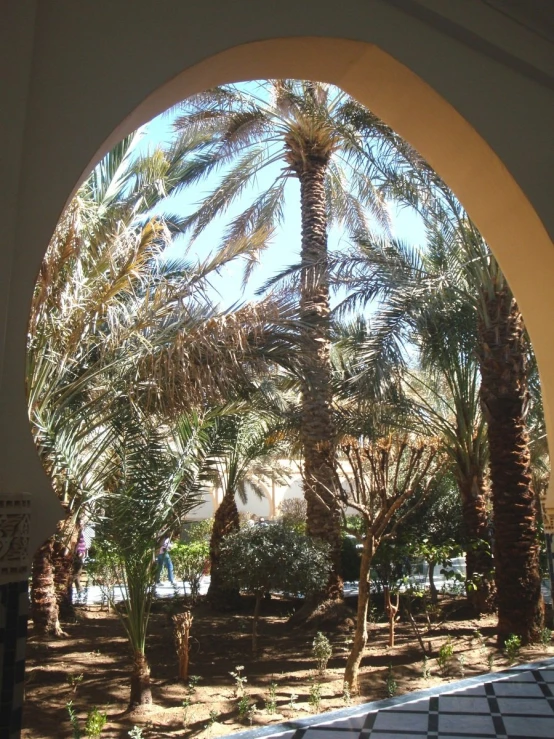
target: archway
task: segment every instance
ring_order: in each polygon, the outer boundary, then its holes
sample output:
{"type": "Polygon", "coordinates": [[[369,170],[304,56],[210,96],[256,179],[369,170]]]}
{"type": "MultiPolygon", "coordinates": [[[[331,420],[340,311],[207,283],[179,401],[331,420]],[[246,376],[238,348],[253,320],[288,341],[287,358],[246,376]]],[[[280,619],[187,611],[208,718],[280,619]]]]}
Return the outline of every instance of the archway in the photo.
{"type": "MultiPolygon", "coordinates": [[[[103,142],[83,172],[82,179],[98,159],[124,136],[166,109],[189,95],[218,84],[264,78],[289,77],[319,79],[337,85],[369,107],[408,141],[425,157],[455,192],[489,243],[508,278],[524,314],[537,356],[542,379],[547,425],[551,429],[550,399],[554,394],[554,349],[548,317],[554,310],[554,296],[550,287],[551,276],[554,272],[554,252],[549,236],[534,209],[514,179],[489,145],[457,111],[418,76],[376,46],[365,43],[336,39],[310,38],[278,39],[241,45],[215,55],[183,71],[146,98],[103,142]]],[[[549,492],[549,508],[554,512],[554,492],[549,492]]]]}
{"type": "MultiPolygon", "coordinates": [[[[31,20],[20,53],[34,56],[21,86],[29,89],[21,104],[21,120],[15,111],[14,124],[26,129],[13,155],[22,157],[15,190],[10,238],[14,241],[6,267],[4,364],[0,399],[4,415],[1,454],[4,488],[9,491],[29,490],[35,498],[33,546],[49,534],[58,509],[32,445],[22,384],[26,320],[36,272],[56,220],[82,175],[121,137],[188,94],[218,83],[276,76],[321,79],[340,86],[376,112],[424,155],[454,190],[491,245],[514,290],[526,318],[541,370],[547,425],[553,429],[554,351],[548,319],[554,308],[554,291],[549,287],[554,273],[554,250],[546,230],[523,187],[539,207],[548,205],[548,196],[539,197],[529,183],[535,168],[547,172],[546,163],[539,167],[541,136],[537,138],[527,170],[506,155],[510,144],[517,145],[516,127],[512,126],[502,140],[486,131],[487,142],[463,116],[483,103],[482,96],[458,93],[461,85],[471,83],[471,69],[444,81],[454,65],[475,64],[475,56],[438,32],[423,32],[419,23],[380,2],[354,3],[359,14],[336,18],[332,8],[309,2],[301,11],[286,2],[277,18],[250,16],[250,8],[241,6],[230,23],[227,15],[208,17],[215,9],[201,9],[191,17],[188,9],[161,11],[155,19],[142,9],[131,22],[116,7],[109,10],[129,28],[108,60],[127,58],[129,63],[117,65],[110,80],[99,70],[90,72],[92,54],[103,41],[102,28],[109,25],[106,10],[91,18],[79,9],[41,8],[31,20]],[[156,22],[156,37],[165,40],[164,53],[152,61],[132,36],[136,30],[146,38],[156,22]],[[437,87],[459,106],[460,113],[429,85],[437,87]],[[51,48],[68,31],[56,55],[51,48]],[[62,119],[70,114],[75,103],[75,116],[64,126],[62,119]],[[107,89],[105,98],[95,97],[103,84],[107,89]],[[510,161],[517,183],[502,160],[510,161]],[[75,96],[67,97],[67,87],[74,84],[75,96]],[[406,41],[414,37],[414,48],[408,51],[406,41]],[[119,98],[121,87],[127,85],[129,92],[119,98]],[[105,104],[107,114],[94,114],[105,104]],[[403,59],[413,72],[390,55],[403,59]],[[300,36],[317,32],[318,37],[300,36]],[[60,160],[59,170],[51,166],[60,160]]],[[[502,65],[483,57],[478,68],[491,80],[501,76],[504,91],[509,82],[502,65]]],[[[537,118],[541,99],[529,79],[525,80],[537,118]]],[[[509,98],[484,107],[501,115],[509,98]]],[[[549,490],[549,506],[554,515],[554,491],[549,490]]],[[[499,125],[493,114],[490,125],[499,125]]]]}

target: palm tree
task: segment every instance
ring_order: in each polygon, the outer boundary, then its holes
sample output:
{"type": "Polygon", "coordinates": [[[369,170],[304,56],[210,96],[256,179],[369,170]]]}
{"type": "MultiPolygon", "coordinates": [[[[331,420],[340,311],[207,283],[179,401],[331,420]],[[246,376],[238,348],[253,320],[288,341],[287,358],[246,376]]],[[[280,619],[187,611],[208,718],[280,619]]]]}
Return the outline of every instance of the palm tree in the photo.
{"type": "MultiPolygon", "coordinates": [[[[441,191],[424,212],[429,232],[427,252],[419,256],[398,244],[367,241],[347,259],[340,279],[358,283],[349,303],[384,296],[386,306],[375,324],[366,354],[397,353],[409,330],[427,354],[427,364],[444,375],[453,403],[456,446],[450,450],[457,456],[457,476],[464,502],[466,526],[471,538],[486,540],[486,480],[484,472],[485,453],[482,421],[475,403],[477,384],[476,366],[479,371],[479,397],[487,432],[494,524],[494,565],[499,614],[498,637],[501,643],[512,633],[518,633],[526,643],[536,639],[543,619],[536,533],[536,504],[531,486],[528,439],[525,423],[527,407],[526,343],[521,315],[497,264],[483,240],[448,190],[441,191]],[[462,318],[467,328],[461,342],[453,346],[449,326],[460,327],[462,318]]],[[[467,552],[479,558],[478,573],[488,572],[490,559],[486,545],[467,552]]],[[[429,419],[429,405],[427,401],[424,414],[429,419]]]]}
{"type": "Polygon", "coordinates": [[[203,479],[212,440],[209,430],[212,420],[195,415],[184,416],[169,428],[165,428],[153,419],[142,414],[135,408],[119,402],[117,415],[112,419],[115,432],[114,441],[106,455],[109,461],[104,480],[104,494],[91,509],[92,520],[96,523],[95,549],[112,571],[111,579],[119,583],[123,594],[123,603],[116,609],[111,590],[106,591],[124,627],[131,647],[133,661],[129,707],[151,703],[150,670],[145,653],[148,624],[156,571],[154,554],[158,540],[179,529],[185,515],[202,502],[203,479]]]}
{"type": "Polygon", "coordinates": [[[174,146],[188,165],[187,185],[194,185],[221,168],[224,172],[215,189],[204,198],[196,211],[182,222],[182,227],[191,231],[193,240],[253,184],[263,169],[275,174],[272,181],[227,227],[220,250],[241,250],[247,261],[245,280],[279,224],[284,221],[285,186],[290,178],[299,182],[301,217],[301,255],[299,297],[302,345],[300,350],[302,410],[301,423],[308,533],[330,543],[334,567],[326,592],[327,597],[337,597],[343,588],[340,573],[340,517],[334,490],[335,429],[333,421],[331,380],[328,249],[328,226],[338,223],[351,233],[368,228],[368,211],[377,218],[382,227],[388,228],[388,215],[374,183],[398,153],[380,133],[386,129],[378,119],[346,94],[323,83],[289,80],[272,80],[241,87],[228,85],[209,90],[184,101],[175,125],[179,135],[174,146]]]}
{"type": "Polygon", "coordinates": [[[33,301],[27,356],[27,386],[30,418],[38,449],[68,515],[55,540],[46,544],[34,559],[33,613],[38,632],[60,634],[54,592],[53,551],[61,549],[66,552],[66,572],[70,573],[72,557],[71,537],[82,505],[95,498],[103,488],[102,454],[112,441],[111,412],[119,395],[167,417],[210,401],[221,402],[236,384],[250,385],[253,368],[262,369],[269,353],[275,361],[288,354],[287,326],[279,328],[279,315],[271,305],[244,306],[231,314],[220,314],[210,306],[202,290],[207,276],[233,256],[230,252],[195,266],[163,262],[160,257],[178,223],[174,217],[147,214],[156,199],[171,191],[177,181],[175,164],[159,151],[142,158],[132,159],[133,138],[125,140],[102,161],[81,188],[60,221],[42,266],[33,301]]]}
{"type": "Polygon", "coordinates": [[[393,402],[400,405],[401,415],[396,411],[394,424],[416,432],[423,427],[430,434],[441,438],[461,495],[466,542],[468,597],[477,612],[489,612],[493,606],[491,541],[488,517],[488,496],[487,476],[488,450],[484,423],[479,404],[479,372],[475,354],[476,328],[472,308],[457,291],[440,280],[440,260],[431,246],[424,254],[396,241],[365,240],[344,257],[336,278],[353,284],[353,291],[341,307],[342,311],[367,300],[381,300],[365,331],[343,332],[338,345],[339,352],[348,362],[349,370],[341,385],[341,393],[379,408],[383,393],[394,391],[393,402]]]}
{"type": "Polygon", "coordinates": [[[477,353],[481,376],[481,403],[487,426],[495,534],[494,553],[499,618],[498,638],[501,645],[512,632],[520,635],[524,644],[538,639],[544,618],[544,606],[541,595],[537,532],[537,506],[532,487],[529,440],[526,419],[529,408],[528,379],[528,341],[521,312],[500,268],[477,229],[447,186],[425,163],[420,161],[417,167],[391,178],[387,192],[416,207],[433,234],[438,234],[449,247],[445,259],[453,284],[462,275],[468,286],[467,294],[476,314],[478,330],[477,353]]]}
{"type": "Polygon", "coordinates": [[[239,529],[239,517],[236,501],[237,496],[246,504],[249,490],[254,492],[261,499],[264,495],[264,481],[273,480],[283,482],[289,477],[279,462],[285,451],[286,443],[280,427],[282,422],[272,414],[259,409],[260,392],[250,400],[247,408],[240,413],[235,412],[227,413],[221,408],[215,426],[214,452],[215,451],[213,480],[223,491],[222,500],[215,513],[212,534],[210,540],[210,571],[211,577],[208,595],[209,602],[217,609],[228,608],[237,602],[238,591],[228,587],[220,566],[220,547],[225,536],[239,529]]]}
{"type": "Polygon", "coordinates": [[[479,288],[477,306],[479,339],[478,354],[481,373],[481,403],[487,424],[490,453],[490,468],[495,532],[494,551],[499,616],[498,638],[501,645],[513,633],[520,635],[523,643],[538,641],[544,622],[544,604],[542,599],[537,524],[537,500],[532,487],[530,442],[526,422],[529,406],[527,352],[527,337],[522,316],[515,299],[497,263],[473,225],[466,220],[461,231],[467,258],[466,267],[474,286],[479,288]]]}

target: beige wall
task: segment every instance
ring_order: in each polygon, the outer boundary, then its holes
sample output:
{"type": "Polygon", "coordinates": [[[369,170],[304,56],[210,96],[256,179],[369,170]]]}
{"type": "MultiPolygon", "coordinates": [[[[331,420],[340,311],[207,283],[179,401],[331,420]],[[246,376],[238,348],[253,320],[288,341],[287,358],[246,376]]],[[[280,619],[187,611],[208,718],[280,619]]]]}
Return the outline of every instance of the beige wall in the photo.
{"type": "MultiPolygon", "coordinates": [[[[24,385],[25,331],[33,283],[45,248],[64,204],[97,159],[123,135],[189,93],[215,83],[273,76],[312,77],[338,84],[373,109],[426,156],[461,199],[493,248],[521,304],[538,356],[551,429],[554,400],[554,350],[551,321],[554,314],[553,185],[554,154],[552,144],[554,52],[545,34],[514,21],[476,0],[343,0],[265,0],[205,0],[201,3],[170,0],[101,0],[91,3],[68,0],[3,0],[0,48],[2,59],[2,165],[0,216],[3,224],[0,270],[0,490],[32,492],[42,513],[35,515],[34,543],[46,535],[57,515],[55,501],[33,448],[26,417],[24,385]]],[[[526,4],[530,22],[533,3],[526,4]]]]}

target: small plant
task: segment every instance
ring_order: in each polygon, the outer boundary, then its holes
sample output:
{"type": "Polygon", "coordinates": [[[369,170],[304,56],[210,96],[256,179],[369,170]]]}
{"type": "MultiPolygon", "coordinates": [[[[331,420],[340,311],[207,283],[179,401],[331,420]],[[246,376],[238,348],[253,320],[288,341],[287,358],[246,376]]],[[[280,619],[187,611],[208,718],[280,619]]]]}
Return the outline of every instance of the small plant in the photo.
{"type": "Polygon", "coordinates": [[[519,656],[521,645],[521,637],[512,633],[506,640],[504,645],[505,653],[509,664],[516,662],[519,656]]]}
{"type": "Polygon", "coordinates": [[[465,655],[461,655],[457,657],[457,658],[459,665],[460,673],[461,677],[464,677],[465,673],[465,665],[466,659],[465,655]]]}
{"type": "Polygon", "coordinates": [[[431,674],[429,662],[429,658],[426,656],[424,656],[422,672],[422,677],[427,680],[431,678],[431,674]]]}
{"type": "Polygon", "coordinates": [[[318,632],[313,642],[312,652],[316,660],[319,674],[323,674],[327,667],[328,662],[332,654],[332,647],[329,640],[322,632],[318,632]]]}
{"type": "MultiPolygon", "coordinates": [[[[84,727],[84,736],[88,739],[98,739],[101,735],[102,731],[107,720],[107,713],[101,713],[95,706],[87,715],[84,727]]],[[[73,732],[73,739],[81,739],[82,736],[78,716],[74,710],[72,700],[66,704],[73,732]]]]}
{"type": "Polygon", "coordinates": [[[131,739],[144,739],[143,729],[137,726],[134,726],[132,730],[128,732],[129,737],[131,737],[131,739]]]}
{"type": "Polygon", "coordinates": [[[73,702],[69,701],[66,705],[70,720],[70,722],[73,732],[73,739],[81,739],[81,735],[78,718],[73,708],[73,702]]]}
{"type": "Polygon", "coordinates": [[[97,739],[100,737],[107,720],[107,714],[100,712],[95,706],[88,714],[85,723],[85,735],[90,739],[97,739]]]}
{"type": "Polygon", "coordinates": [[[79,684],[83,681],[84,676],[81,672],[81,674],[76,676],[72,675],[68,675],[66,679],[69,687],[71,688],[73,693],[75,693],[79,684]]]}
{"type": "Polygon", "coordinates": [[[489,670],[489,672],[492,672],[494,665],[494,661],[495,653],[492,651],[490,651],[487,656],[487,662],[489,670]]]}
{"type": "Polygon", "coordinates": [[[552,631],[548,628],[546,627],[541,630],[540,635],[540,641],[543,646],[549,646],[552,640],[552,631]]]}
{"type": "Polygon", "coordinates": [[[445,675],[447,674],[454,652],[452,643],[450,637],[448,637],[446,642],[439,648],[439,653],[437,659],[438,664],[442,674],[445,675]]]}
{"type": "Polygon", "coordinates": [[[291,692],[289,699],[288,708],[292,710],[296,710],[297,706],[296,701],[299,696],[293,692],[292,694],[291,692]]]}
{"type": "Polygon", "coordinates": [[[231,671],[229,674],[233,677],[235,681],[234,692],[234,697],[238,698],[244,696],[245,690],[245,685],[247,681],[247,677],[241,673],[244,669],[244,666],[236,666],[235,671],[231,671]]]}
{"type": "Polygon", "coordinates": [[[187,691],[189,695],[191,695],[195,692],[199,682],[203,679],[199,676],[195,675],[191,675],[188,680],[187,691]]]}
{"type": "Polygon", "coordinates": [[[265,702],[265,709],[268,714],[275,714],[277,711],[277,683],[273,682],[269,685],[268,693],[268,697],[265,702]]]}
{"type": "Polygon", "coordinates": [[[374,605],[373,605],[368,608],[367,622],[373,625],[377,623],[379,619],[379,612],[376,606],[374,605]]]}
{"type": "Polygon", "coordinates": [[[210,730],[216,722],[218,718],[218,713],[214,710],[213,709],[209,711],[209,718],[208,723],[203,727],[207,730],[210,730]]]}
{"type": "Polygon", "coordinates": [[[320,712],[321,708],[321,701],[322,687],[321,683],[317,682],[313,682],[310,688],[309,697],[309,703],[314,713],[320,712]]]}
{"type": "Polygon", "coordinates": [[[192,700],[189,696],[182,701],[183,715],[183,725],[186,730],[188,728],[189,716],[189,710],[192,705],[192,700]]]}
{"type": "Polygon", "coordinates": [[[393,673],[392,663],[391,665],[390,663],[386,679],[386,689],[387,697],[390,698],[394,697],[397,693],[398,689],[398,685],[393,673]]]}
{"type": "Polygon", "coordinates": [[[352,701],[350,688],[348,682],[344,681],[343,684],[343,689],[342,698],[345,705],[346,706],[347,706],[351,705],[352,701]]]}
{"type": "Polygon", "coordinates": [[[242,695],[238,701],[237,706],[238,710],[239,718],[242,721],[248,720],[250,726],[252,726],[254,713],[256,712],[257,708],[256,704],[251,703],[250,698],[246,695],[242,695]]]}
{"type": "Polygon", "coordinates": [[[243,721],[248,718],[251,707],[249,696],[243,695],[238,701],[237,705],[239,717],[240,720],[243,721]]]}

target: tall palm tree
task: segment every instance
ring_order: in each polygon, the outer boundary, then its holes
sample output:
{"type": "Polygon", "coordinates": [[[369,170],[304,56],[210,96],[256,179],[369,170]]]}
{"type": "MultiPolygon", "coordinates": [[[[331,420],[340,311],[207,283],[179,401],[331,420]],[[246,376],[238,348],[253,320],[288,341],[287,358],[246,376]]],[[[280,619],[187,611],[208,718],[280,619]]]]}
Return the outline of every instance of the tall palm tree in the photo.
{"type": "Polygon", "coordinates": [[[529,439],[526,421],[529,405],[527,358],[529,354],[523,318],[516,301],[499,266],[482,237],[446,184],[422,161],[412,170],[390,178],[388,192],[417,208],[433,233],[437,233],[449,246],[444,263],[450,265],[450,274],[454,284],[462,274],[469,287],[467,294],[474,307],[478,326],[478,358],[481,376],[481,404],[486,421],[489,445],[491,485],[495,531],[494,552],[499,615],[498,638],[501,645],[511,633],[520,634],[524,643],[538,639],[544,618],[544,606],[541,595],[537,532],[537,506],[532,486],[529,439]]]}
{"type": "MultiPolygon", "coordinates": [[[[375,354],[397,351],[408,326],[426,348],[428,364],[444,374],[455,402],[456,432],[466,438],[457,453],[464,453],[458,462],[458,481],[465,500],[466,526],[479,540],[487,529],[485,509],[486,493],[482,424],[475,401],[477,363],[480,381],[479,396],[487,431],[495,535],[493,548],[499,616],[498,636],[501,643],[512,633],[518,633],[525,642],[536,640],[542,621],[542,605],[536,533],[536,504],[531,486],[528,439],[525,423],[527,405],[526,344],[521,315],[497,264],[480,235],[449,191],[441,189],[437,196],[430,191],[425,214],[429,235],[426,253],[416,257],[401,245],[366,241],[362,249],[353,253],[341,276],[358,284],[349,302],[385,297],[385,305],[370,341],[368,351],[375,354]],[[456,325],[463,314],[470,331],[465,333],[474,343],[452,347],[452,336],[449,332],[450,318],[456,325]]],[[[480,573],[490,558],[485,547],[474,552],[480,559],[480,573]]]]}
{"type": "Polygon", "coordinates": [[[33,300],[27,356],[27,385],[30,419],[38,449],[69,517],[53,540],[38,552],[34,562],[33,612],[38,632],[60,633],[54,596],[52,557],[55,548],[66,550],[67,572],[71,573],[71,535],[82,504],[94,499],[103,486],[102,452],[113,440],[110,419],[118,396],[163,414],[174,414],[211,400],[219,403],[237,381],[249,385],[253,367],[264,366],[263,353],[275,359],[287,354],[286,326],[280,335],[274,324],[278,314],[271,306],[244,306],[231,314],[220,314],[212,308],[202,292],[206,277],[233,256],[230,252],[195,266],[164,263],[159,257],[179,224],[174,216],[149,215],[150,208],[175,186],[177,164],[159,151],[137,159],[132,158],[133,139],[127,139],[112,151],[92,173],[62,217],[42,265],[33,300]]]}
{"type": "Polygon", "coordinates": [[[299,295],[302,342],[300,357],[302,409],[301,428],[308,533],[330,543],[334,567],[325,595],[336,598],[342,591],[340,572],[340,516],[334,492],[335,427],[333,422],[331,385],[328,247],[328,226],[338,223],[351,233],[368,228],[368,213],[377,219],[382,227],[388,228],[387,210],[373,182],[382,177],[383,170],[398,153],[381,134],[383,123],[342,91],[322,83],[290,80],[272,80],[241,86],[228,85],[209,90],[184,101],[175,124],[178,135],[175,146],[189,167],[187,185],[195,185],[219,169],[224,171],[218,184],[202,201],[194,213],[182,221],[182,228],[190,230],[193,240],[251,186],[266,167],[273,179],[230,224],[222,237],[221,251],[242,249],[247,262],[245,280],[284,217],[285,187],[289,179],[298,181],[301,213],[301,257],[299,295]]]}
{"type": "Polygon", "coordinates": [[[498,637],[501,644],[513,633],[520,635],[524,643],[537,641],[544,623],[544,604],[542,599],[537,524],[537,499],[532,488],[531,453],[526,419],[529,407],[527,337],[522,316],[515,299],[496,261],[473,225],[466,219],[461,230],[467,259],[464,264],[478,295],[476,305],[478,320],[478,354],[481,373],[481,403],[487,424],[490,453],[490,468],[495,532],[494,551],[499,614],[498,637]]]}

